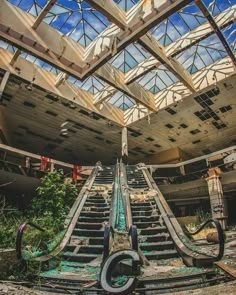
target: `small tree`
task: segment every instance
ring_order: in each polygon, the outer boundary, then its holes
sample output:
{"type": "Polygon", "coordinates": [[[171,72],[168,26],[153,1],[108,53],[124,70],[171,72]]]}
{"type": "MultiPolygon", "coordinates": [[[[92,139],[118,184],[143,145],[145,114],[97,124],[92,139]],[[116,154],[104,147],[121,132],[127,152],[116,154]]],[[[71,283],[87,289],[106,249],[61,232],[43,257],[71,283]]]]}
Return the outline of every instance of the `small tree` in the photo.
{"type": "Polygon", "coordinates": [[[56,170],[47,173],[42,179],[41,184],[37,189],[37,194],[32,203],[32,208],[34,212],[39,218],[43,220],[43,224],[46,226],[60,226],[64,221],[65,217],[77,196],[77,190],[75,185],[71,181],[65,180],[64,175],[62,170],[56,170]]]}

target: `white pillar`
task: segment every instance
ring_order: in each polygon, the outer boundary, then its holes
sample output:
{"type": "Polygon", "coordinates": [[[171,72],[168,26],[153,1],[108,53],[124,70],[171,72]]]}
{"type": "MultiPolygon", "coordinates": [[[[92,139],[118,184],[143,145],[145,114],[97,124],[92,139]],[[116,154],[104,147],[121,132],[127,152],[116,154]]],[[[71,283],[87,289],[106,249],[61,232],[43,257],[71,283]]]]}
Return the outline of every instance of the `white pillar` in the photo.
{"type": "Polygon", "coordinates": [[[123,161],[126,165],[125,161],[126,162],[128,158],[128,131],[126,127],[123,127],[122,130],[122,139],[121,137],[122,141],[121,143],[122,145],[122,150],[121,152],[123,161]]]}
{"type": "Polygon", "coordinates": [[[217,219],[221,224],[222,228],[225,230],[227,226],[228,211],[227,207],[227,203],[223,193],[222,186],[220,179],[221,170],[217,167],[213,168],[210,168],[208,171],[209,178],[206,178],[208,184],[208,188],[210,199],[212,217],[213,219],[217,219]]]}

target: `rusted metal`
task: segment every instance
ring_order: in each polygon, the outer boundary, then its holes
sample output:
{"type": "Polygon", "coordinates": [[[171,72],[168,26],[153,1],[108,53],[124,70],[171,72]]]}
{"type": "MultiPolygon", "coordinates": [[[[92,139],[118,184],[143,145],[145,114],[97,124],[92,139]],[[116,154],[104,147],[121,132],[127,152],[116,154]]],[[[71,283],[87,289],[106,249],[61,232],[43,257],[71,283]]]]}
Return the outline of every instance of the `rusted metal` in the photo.
{"type": "Polygon", "coordinates": [[[112,226],[108,225],[106,225],[104,229],[104,238],[103,243],[104,247],[103,252],[103,261],[105,261],[109,255],[111,249],[111,245],[110,240],[112,238],[114,238],[114,230],[112,226]]]}
{"type": "Polygon", "coordinates": [[[195,235],[202,231],[206,226],[210,224],[214,224],[217,231],[218,238],[219,242],[219,251],[217,256],[213,258],[217,261],[221,260],[224,254],[224,246],[225,242],[224,233],[222,229],[221,225],[219,221],[214,219],[210,219],[208,220],[199,226],[199,227],[196,231],[192,232],[188,231],[187,234],[193,236],[191,235],[195,235]]]}
{"type": "Polygon", "coordinates": [[[222,261],[218,261],[214,263],[214,264],[228,274],[233,278],[236,279],[236,269],[233,268],[228,265],[227,265],[222,261]]]}
{"type": "Polygon", "coordinates": [[[30,226],[42,232],[43,232],[46,230],[31,222],[26,222],[22,224],[18,227],[16,242],[16,251],[17,259],[24,261],[25,260],[22,254],[22,242],[24,233],[26,230],[28,226],[30,226]]]}
{"type": "Polygon", "coordinates": [[[177,249],[185,264],[188,266],[204,267],[213,265],[214,262],[222,256],[222,247],[220,250],[219,256],[215,257],[203,254],[191,249],[180,239],[184,239],[186,236],[178,222],[174,216],[169,206],[151,176],[147,169],[144,169],[143,172],[146,180],[149,185],[150,189],[154,189],[156,191],[155,200],[158,207],[164,220],[170,234],[175,244],[177,249]]]}

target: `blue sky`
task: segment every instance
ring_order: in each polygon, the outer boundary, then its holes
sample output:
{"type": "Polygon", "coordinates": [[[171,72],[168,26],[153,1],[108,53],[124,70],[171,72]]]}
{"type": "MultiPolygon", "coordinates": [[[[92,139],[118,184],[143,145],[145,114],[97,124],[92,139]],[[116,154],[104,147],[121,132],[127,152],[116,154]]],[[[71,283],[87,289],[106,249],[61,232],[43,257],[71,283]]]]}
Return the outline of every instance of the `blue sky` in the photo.
{"type": "MultiPolygon", "coordinates": [[[[58,0],[43,21],[58,30],[63,34],[69,36],[77,42],[84,46],[88,46],[95,38],[111,24],[107,18],[97,11],[84,1],[70,0],[58,0]]],[[[163,45],[167,46],[178,39],[185,34],[207,21],[194,2],[180,11],[174,14],[151,30],[152,35],[163,45]]],[[[177,56],[178,61],[192,74],[209,64],[227,55],[215,34],[177,56]]],[[[124,50],[110,60],[112,64],[123,72],[127,72],[136,66],[145,59],[150,57],[150,54],[137,44],[131,44],[124,50]]],[[[141,85],[154,94],[177,81],[176,77],[172,74],[163,66],[158,69],[150,72],[140,79],[138,81],[141,85]]],[[[34,15],[38,15],[48,0],[8,0],[9,2],[34,15]]],[[[106,84],[93,76],[83,81],[79,81],[72,78],[68,79],[75,85],[89,91],[94,94],[103,89],[106,84]]],[[[236,0],[203,0],[211,13],[215,16],[234,5],[236,5],[236,0]]],[[[236,50],[236,24],[233,24],[223,30],[223,33],[233,50],[236,50]]],[[[52,72],[57,73],[56,69],[36,58],[23,52],[22,56],[32,62],[52,72]]],[[[114,0],[123,10],[128,10],[136,4],[139,0],[114,0]]],[[[110,101],[118,105],[127,101],[127,105],[132,105],[132,99],[126,98],[118,92],[110,101]]],[[[7,45],[0,41],[0,47],[7,47],[7,45]]]]}

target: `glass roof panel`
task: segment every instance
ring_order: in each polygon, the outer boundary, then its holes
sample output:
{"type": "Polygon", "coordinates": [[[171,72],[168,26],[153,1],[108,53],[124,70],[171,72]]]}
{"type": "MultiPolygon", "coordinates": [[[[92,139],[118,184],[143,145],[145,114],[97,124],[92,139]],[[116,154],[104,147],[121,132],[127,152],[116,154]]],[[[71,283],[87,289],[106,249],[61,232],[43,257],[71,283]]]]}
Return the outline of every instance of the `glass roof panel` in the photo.
{"type": "Polygon", "coordinates": [[[0,48],[6,49],[9,50],[9,51],[14,53],[17,49],[17,48],[1,40],[0,41],[0,48]]]}
{"type": "Polygon", "coordinates": [[[207,20],[199,9],[195,3],[191,3],[179,11],[175,13],[155,27],[151,31],[152,35],[164,46],[166,46],[175,41],[182,36],[207,21],[207,20]]]}
{"type": "MultiPolygon", "coordinates": [[[[65,35],[71,37],[74,41],[79,42],[82,46],[87,46],[103,31],[111,24],[104,15],[97,11],[89,5],[86,1],[80,0],[57,0],[48,13],[44,19],[44,23],[45,22],[65,35]]],[[[42,9],[46,4],[48,0],[7,0],[11,3],[30,13],[35,16],[36,16],[40,13],[42,9]]]]}
{"type": "Polygon", "coordinates": [[[45,62],[41,60],[40,59],[33,56],[24,52],[23,51],[20,55],[20,57],[21,57],[42,68],[57,75],[61,72],[56,68],[45,62]]]}
{"type": "Polygon", "coordinates": [[[157,70],[153,70],[148,73],[139,79],[138,78],[138,83],[140,84],[146,89],[155,94],[162,90],[163,89],[173,84],[179,80],[163,65],[161,65],[157,70]]]}
{"type": "Polygon", "coordinates": [[[88,46],[96,37],[110,25],[110,23],[105,16],[100,13],[90,6],[86,1],[80,0],[58,0],[46,16],[44,21],[48,23],[49,25],[63,33],[64,35],[69,36],[74,40],[84,46],[88,46]]]}
{"type": "Polygon", "coordinates": [[[236,4],[236,0],[203,0],[204,3],[208,9],[209,12],[214,16],[218,15],[220,13],[228,8],[229,8],[233,5],[236,4]]]}
{"type": "Polygon", "coordinates": [[[110,63],[121,71],[125,73],[127,72],[136,66],[141,62],[147,58],[149,58],[151,55],[147,52],[138,44],[135,43],[130,45],[123,50],[110,60],[110,63]]]}
{"type": "Polygon", "coordinates": [[[227,54],[222,44],[218,38],[216,34],[214,34],[181,53],[176,57],[179,62],[192,74],[193,74],[197,71],[211,64],[220,59],[225,57],[227,54]]]}
{"type": "Polygon", "coordinates": [[[16,6],[17,6],[23,10],[26,11],[35,16],[39,16],[38,15],[41,11],[44,6],[46,5],[47,1],[48,0],[7,0],[7,1],[16,6]]]}
{"type": "Polygon", "coordinates": [[[83,81],[81,81],[70,76],[68,79],[69,82],[85,90],[90,92],[90,93],[94,95],[95,94],[103,89],[107,84],[98,78],[94,76],[89,77],[83,81]]]}
{"type": "Polygon", "coordinates": [[[117,91],[112,97],[107,99],[107,103],[108,102],[113,105],[123,110],[123,111],[128,109],[134,105],[136,104],[134,100],[128,96],[119,91],[117,91]]]}
{"type": "Polygon", "coordinates": [[[236,23],[234,23],[224,29],[222,31],[226,40],[230,46],[233,51],[236,51],[236,23]]]}
{"type": "MultiPolygon", "coordinates": [[[[43,61],[25,52],[22,52],[19,56],[25,59],[50,72],[52,72],[57,75],[60,71],[58,69],[43,61]]],[[[13,53],[15,53],[17,50],[17,48],[5,42],[0,40],[0,48],[3,48],[8,50],[13,53]]]]}
{"type": "Polygon", "coordinates": [[[124,10],[127,11],[132,8],[135,4],[139,2],[139,0],[112,0],[115,2],[124,10]]]}

